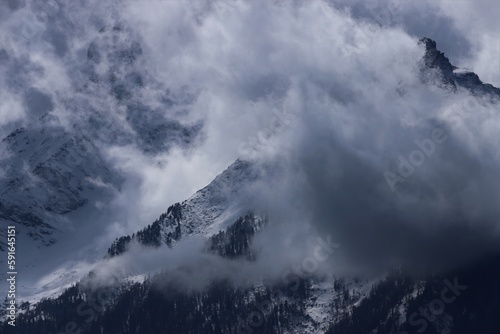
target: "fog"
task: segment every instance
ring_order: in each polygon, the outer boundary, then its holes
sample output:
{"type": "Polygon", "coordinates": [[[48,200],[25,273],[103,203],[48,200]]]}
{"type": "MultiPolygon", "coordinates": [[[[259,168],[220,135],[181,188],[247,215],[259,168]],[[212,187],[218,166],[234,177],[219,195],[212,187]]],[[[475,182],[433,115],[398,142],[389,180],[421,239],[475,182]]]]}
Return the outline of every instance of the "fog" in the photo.
{"type": "Polygon", "coordinates": [[[499,208],[498,103],[462,90],[452,92],[439,86],[439,77],[424,85],[419,78],[420,61],[426,49],[417,43],[420,37],[432,37],[455,65],[476,72],[484,82],[500,85],[498,22],[499,5],[494,1],[469,2],[465,1],[258,1],[180,1],[78,2],[57,1],[52,8],[29,2],[7,2],[0,4],[1,29],[5,34],[0,52],[1,89],[0,125],[5,136],[15,127],[30,126],[48,112],[66,132],[91,130],[109,168],[124,178],[113,199],[107,203],[116,216],[105,229],[105,241],[139,230],[171,206],[207,184],[236,158],[247,159],[263,170],[263,178],[246,189],[248,209],[267,211],[277,224],[255,238],[255,246],[262,255],[256,263],[242,263],[220,259],[200,252],[202,241],[154,251],[133,250],[129,255],[105,262],[101,275],[140,263],[139,273],[157,268],[196,267],[203,272],[198,277],[242,277],[280,276],[285,269],[311,256],[319,236],[328,236],[341,247],[321,265],[321,272],[347,273],[369,271],[404,265],[414,269],[447,267],[462,264],[497,249],[499,208]],[[193,137],[166,137],[152,144],[140,129],[164,120],[191,131],[193,137]],[[133,64],[112,62],[121,46],[134,51],[135,41],[142,48],[133,64]],[[111,69],[123,83],[125,94],[103,79],[111,69]],[[25,21],[42,10],[50,20],[25,21]],[[89,44],[95,43],[102,54],[89,56],[89,44]],[[106,126],[96,129],[88,122],[93,117],[106,126]],[[124,106],[123,99],[142,113],[138,116],[124,106]],[[141,86],[132,86],[137,72],[143,80],[141,86]]]}

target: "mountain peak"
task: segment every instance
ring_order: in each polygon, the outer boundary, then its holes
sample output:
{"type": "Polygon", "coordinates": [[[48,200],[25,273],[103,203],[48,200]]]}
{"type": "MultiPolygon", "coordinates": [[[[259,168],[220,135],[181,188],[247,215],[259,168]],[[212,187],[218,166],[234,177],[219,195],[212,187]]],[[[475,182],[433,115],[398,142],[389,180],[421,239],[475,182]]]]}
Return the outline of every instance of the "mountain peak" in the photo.
{"type": "Polygon", "coordinates": [[[426,48],[427,51],[438,48],[437,47],[437,43],[433,40],[429,38],[425,37],[424,37],[419,40],[419,44],[425,44],[426,48]]]}
{"type": "Polygon", "coordinates": [[[464,88],[470,91],[472,95],[483,96],[488,96],[491,98],[500,98],[500,89],[490,84],[484,83],[481,81],[478,75],[470,71],[465,70],[453,65],[443,52],[438,50],[436,41],[426,37],[422,37],[417,44],[424,44],[426,49],[425,54],[422,60],[421,73],[421,77],[424,82],[430,82],[433,75],[437,71],[439,78],[437,84],[453,91],[457,91],[458,87],[464,88]]]}

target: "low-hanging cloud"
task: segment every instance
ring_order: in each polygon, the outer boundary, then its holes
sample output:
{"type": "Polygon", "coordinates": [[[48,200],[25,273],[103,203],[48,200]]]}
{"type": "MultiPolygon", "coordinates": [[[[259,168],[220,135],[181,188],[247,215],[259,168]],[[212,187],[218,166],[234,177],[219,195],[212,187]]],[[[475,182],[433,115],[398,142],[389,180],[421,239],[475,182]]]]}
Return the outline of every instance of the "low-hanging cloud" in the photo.
{"type": "MultiPolygon", "coordinates": [[[[425,51],[417,40],[424,35],[434,39],[456,65],[478,71],[485,81],[498,83],[493,29],[466,16],[470,5],[450,6],[452,2],[374,2],[318,1],[154,1],[108,2],[96,12],[99,2],[60,2],[52,10],[29,6],[0,5],[12,15],[1,25],[9,32],[0,59],[8,65],[1,67],[10,115],[0,106],[0,124],[6,135],[13,127],[37,122],[38,112],[51,114],[66,131],[90,129],[111,169],[126,178],[110,205],[117,212],[108,228],[109,238],[130,233],[151,221],[168,207],[209,182],[217,173],[257,141],[258,147],[249,158],[276,171],[249,190],[249,205],[268,210],[294,228],[286,228],[270,262],[279,263],[295,240],[298,255],[310,249],[301,243],[301,235],[314,240],[315,232],[327,233],[342,246],[345,262],[360,267],[400,264],[437,266],[468,260],[492,250],[497,240],[498,165],[495,103],[475,96],[474,112],[460,113],[472,98],[466,90],[453,93],[419,80],[419,62],[425,51]],[[402,157],[408,161],[417,144],[431,138],[437,128],[446,136],[412,173],[390,187],[385,172],[397,173],[402,157]],[[149,134],[141,133],[139,125],[151,126],[166,119],[174,132],[183,125],[197,135],[167,149],[168,135],[159,147],[150,145],[149,134]],[[31,34],[23,19],[42,9],[51,20],[39,21],[31,34]],[[25,38],[16,50],[16,38],[25,38]],[[281,115],[293,115],[282,121],[281,115]],[[124,55],[122,62],[113,62],[124,55]]],[[[199,260],[199,253],[180,248],[172,254],[179,254],[178,263],[199,260]]],[[[272,238],[265,234],[255,242],[263,244],[272,238]]],[[[272,270],[273,265],[264,265],[258,271],[272,270]]],[[[487,8],[474,10],[479,15],[487,8]]]]}

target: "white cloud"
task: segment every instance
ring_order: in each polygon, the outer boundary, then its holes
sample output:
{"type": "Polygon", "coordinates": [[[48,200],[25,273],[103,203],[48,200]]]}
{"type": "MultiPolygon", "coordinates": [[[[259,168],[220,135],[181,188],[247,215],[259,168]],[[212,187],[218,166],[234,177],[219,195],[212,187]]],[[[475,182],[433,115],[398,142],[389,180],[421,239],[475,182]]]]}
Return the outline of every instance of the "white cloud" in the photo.
{"type": "MultiPolygon", "coordinates": [[[[261,136],[260,157],[270,160],[276,155],[290,166],[277,188],[256,187],[263,198],[273,201],[280,210],[285,210],[290,201],[299,200],[310,205],[313,226],[336,233],[352,258],[390,257],[396,251],[407,251],[397,255],[409,261],[415,260],[428,232],[437,236],[429,252],[445,243],[449,252],[457,249],[444,234],[448,225],[458,221],[464,229],[470,227],[479,236],[471,242],[475,246],[498,215],[494,205],[500,194],[496,186],[498,164],[496,133],[499,117],[489,112],[494,106],[478,107],[478,113],[453,130],[445,111],[454,110],[467,93],[454,94],[421,84],[418,75],[418,62],[425,50],[416,44],[420,36],[433,37],[454,63],[477,71],[485,81],[499,83],[496,11],[499,6],[485,0],[484,7],[461,1],[374,1],[331,1],[261,1],[138,1],[121,4],[110,2],[96,12],[100,3],[66,3],[54,21],[25,52],[31,56],[7,63],[20,71],[19,85],[13,88],[8,75],[2,82],[16,117],[0,109],[0,118],[10,121],[24,117],[13,96],[36,85],[49,92],[55,106],[52,113],[63,119],[68,130],[95,118],[102,127],[82,127],[101,147],[113,165],[126,179],[120,194],[112,202],[120,219],[127,211],[126,227],[114,225],[108,229],[110,234],[129,233],[152,221],[171,204],[184,199],[203,186],[241,154],[240,145],[261,136]],[[187,126],[203,121],[202,133],[189,145],[145,153],[137,123],[148,120],[151,126],[166,118],[187,126]],[[382,173],[397,168],[398,156],[408,156],[415,148],[415,140],[426,139],[437,126],[445,128],[450,139],[392,194],[382,173]],[[131,120],[127,104],[113,97],[112,73],[127,89],[131,75],[138,72],[145,83],[142,87],[132,86],[131,93],[146,111],[131,120]],[[134,41],[141,42],[142,58],[134,63],[113,63],[113,57],[134,41]],[[295,119],[278,131],[266,133],[275,121],[276,111],[293,110],[295,119]],[[101,63],[92,68],[87,60],[88,46],[94,40],[104,46],[101,63]],[[69,50],[60,57],[51,39],[58,31],[64,35],[69,50]],[[95,73],[99,83],[91,84],[88,79],[95,73]],[[404,238],[414,237],[407,250],[404,238]],[[168,107],[167,99],[171,99],[174,107],[168,107]],[[298,179],[300,188],[291,185],[298,179]]],[[[10,21],[3,26],[14,29],[15,22],[10,21]]],[[[456,247],[470,244],[465,240],[456,247]]]]}

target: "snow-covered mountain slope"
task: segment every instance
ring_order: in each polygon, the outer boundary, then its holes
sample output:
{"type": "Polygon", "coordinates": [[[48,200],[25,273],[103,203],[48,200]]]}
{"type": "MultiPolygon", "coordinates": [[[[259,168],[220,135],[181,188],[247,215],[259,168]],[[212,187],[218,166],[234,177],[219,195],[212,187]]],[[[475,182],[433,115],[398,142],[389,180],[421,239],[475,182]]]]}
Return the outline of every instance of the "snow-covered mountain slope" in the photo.
{"type": "Polygon", "coordinates": [[[125,252],[129,244],[135,241],[145,245],[152,245],[157,246],[166,245],[170,246],[182,238],[207,238],[226,228],[251,208],[243,203],[246,188],[258,179],[259,170],[249,161],[237,160],[218,176],[208,185],[183,202],[170,206],[167,211],[151,224],[131,237],[125,236],[118,238],[108,251],[108,255],[117,255],[125,252]]]}
{"type": "MultiPolygon", "coordinates": [[[[110,157],[109,150],[131,150],[150,159],[174,149],[181,151],[190,149],[198,142],[203,123],[190,118],[190,110],[197,95],[189,87],[170,89],[155,78],[143,54],[140,39],[129,30],[102,22],[97,28],[93,25],[87,27],[90,39],[84,38],[71,50],[58,55],[60,61],[55,63],[6,44],[0,44],[0,73],[7,89],[5,93],[17,102],[15,111],[24,116],[0,126],[0,225],[15,225],[19,248],[16,253],[19,266],[18,295],[20,299],[38,300],[43,297],[58,295],[63,289],[78,280],[92,268],[94,262],[102,257],[111,239],[121,234],[109,230],[111,224],[129,219],[113,203],[122,193],[124,182],[131,179],[116,161],[110,157]]],[[[71,25],[69,12],[56,18],[55,27],[62,30],[71,25]]],[[[6,229],[0,230],[0,254],[6,250],[6,229]]],[[[68,28],[67,33],[77,40],[81,37],[77,30],[68,28]]],[[[0,256],[0,266],[4,266],[7,256],[0,256]]],[[[1,285],[0,293],[3,297],[6,293],[5,285],[1,285]]],[[[50,44],[42,35],[39,42],[50,44]]],[[[4,270],[0,275],[3,281],[6,274],[4,270]]]]}
{"type": "Polygon", "coordinates": [[[21,100],[27,119],[12,123],[0,129],[0,176],[0,218],[6,223],[20,224],[19,233],[27,234],[39,245],[51,245],[59,239],[57,233],[68,229],[61,217],[83,207],[92,208],[96,201],[107,202],[115,192],[119,192],[123,179],[115,165],[103,157],[103,150],[107,148],[131,146],[149,156],[168,151],[174,147],[185,149],[194,143],[201,129],[202,123],[188,120],[190,106],[196,98],[187,86],[181,91],[171,91],[152,76],[143,56],[140,41],[130,31],[118,26],[103,26],[95,34],[94,39],[82,45],[76,54],[66,54],[66,58],[59,68],[61,80],[57,87],[42,86],[39,82],[47,79],[34,58],[24,57],[7,48],[2,50],[6,56],[0,66],[10,84],[11,94],[21,100]],[[83,62],[71,58],[82,53],[86,54],[83,62]],[[14,78],[8,77],[13,68],[18,70],[14,78]],[[66,66],[68,62],[75,66],[66,66]]]}
{"type": "Polygon", "coordinates": [[[73,211],[87,204],[91,198],[96,199],[110,197],[115,190],[119,189],[121,181],[119,175],[112,173],[108,165],[93,142],[85,135],[67,133],[63,128],[47,125],[42,123],[35,127],[17,129],[2,140],[2,144],[8,155],[0,163],[4,176],[0,181],[2,190],[0,194],[2,209],[0,215],[3,220],[23,226],[29,236],[45,245],[49,245],[56,242],[56,236],[52,235],[54,231],[63,229],[63,226],[57,226],[57,215],[63,215],[73,211]]]}
{"type": "MultiPolygon", "coordinates": [[[[125,255],[131,246],[140,244],[149,247],[176,248],[180,241],[187,242],[194,239],[200,239],[207,243],[207,251],[229,258],[242,256],[251,244],[252,236],[265,230],[268,224],[265,218],[252,215],[250,220],[237,218],[243,216],[250,210],[249,203],[245,201],[248,187],[262,179],[262,172],[267,168],[247,161],[237,160],[208,185],[183,202],[172,205],[153,223],[133,235],[117,238],[108,251],[107,258],[125,255]],[[248,221],[248,228],[240,227],[240,222],[244,224],[248,221]],[[246,244],[240,245],[242,239],[246,244]]],[[[295,319],[287,325],[283,325],[283,333],[324,333],[331,322],[338,319],[365,298],[375,281],[345,280],[337,281],[336,277],[316,277],[312,281],[304,280],[308,290],[307,297],[296,299],[289,296],[278,297],[273,301],[278,305],[294,305],[298,312],[295,319]]],[[[54,297],[70,287],[68,268],[53,273],[39,282],[37,293],[24,296],[21,301],[36,304],[41,298],[54,297]]],[[[145,289],[151,284],[145,281],[146,276],[161,273],[162,267],[145,272],[133,272],[115,277],[115,284],[120,285],[116,296],[107,302],[110,311],[115,303],[119,303],[120,295],[130,294],[135,283],[144,284],[145,289]]],[[[243,288],[242,292],[248,297],[250,310],[257,297],[270,291],[262,281],[256,281],[251,288],[243,288]]],[[[93,286],[92,275],[79,282],[84,286],[93,286]]],[[[258,254],[251,253],[247,261],[253,261],[258,254]]],[[[83,270],[91,268],[79,267],[70,270],[78,270],[81,276],[83,270]]],[[[281,287],[282,291],[286,293],[287,287],[281,287]]]]}
{"type": "MultiPolygon", "coordinates": [[[[341,279],[331,276],[297,278],[301,285],[296,289],[282,284],[258,280],[249,286],[233,287],[223,281],[219,283],[214,282],[215,289],[209,288],[207,292],[196,290],[188,293],[196,298],[195,307],[187,309],[179,308],[180,313],[176,321],[183,322],[188,316],[182,312],[187,312],[196,317],[201,313],[206,315],[205,322],[209,327],[211,323],[232,328],[218,331],[238,333],[246,328],[256,327],[260,330],[261,325],[255,325],[250,316],[256,312],[261,312],[262,316],[272,319],[274,311],[284,322],[278,325],[271,322],[270,327],[278,326],[281,333],[324,333],[328,328],[330,323],[342,318],[364,299],[376,281],[365,281],[357,279],[341,279]],[[225,295],[226,301],[231,300],[239,306],[220,313],[215,310],[219,307],[211,303],[225,295]],[[259,303],[268,298],[272,301],[271,308],[262,309],[259,303]],[[229,315],[231,311],[238,315],[238,319],[244,318],[247,323],[236,323],[229,315]]],[[[149,291],[144,297],[144,306],[126,306],[127,312],[135,312],[135,307],[149,308],[149,296],[163,293],[159,289],[176,290],[175,272],[157,270],[153,272],[123,276],[115,275],[99,288],[106,297],[98,303],[106,305],[96,313],[97,317],[112,317],[117,308],[130,297],[141,291],[149,291]]],[[[220,232],[205,239],[207,243],[207,252],[229,259],[252,262],[259,258],[259,253],[252,253],[251,246],[253,236],[263,231],[268,223],[260,217],[250,214],[230,224],[220,232]]],[[[95,289],[95,278],[100,274],[90,274],[75,287],[69,288],[60,296],[38,305],[52,304],[52,300],[57,304],[68,298],[80,302],[89,301],[92,285],[95,289]]],[[[174,205],[166,212],[164,220],[181,223],[180,206],[174,205]]],[[[176,304],[185,302],[183,297],[187,290],[164,299],[168,304],[172,297],[176,304]]],[[[22,316],[30,317],[39,311],[38,306],[34,305],[35,299],[27,300],[33,313],[27,312],[22,316]]],[[[94,332],[98,323],[81,324],[83,332],[94,332]]],[[[152,243],[145,232],[146,239],[137,239],[149,246],[159,246],[152,243]]],[[[184,238],[199,237],[193,233],[188,234],[184,238]]],[[[169,247],[176,248],[177,244],[173,243],[169,247]]],[[[114,253],[113,257],[123,255],[114,253]]],[[[47,309],[46,316],[52,312],[47,309]]],[[[47,320],[53,317],[48,315],[47,320]]]]}

